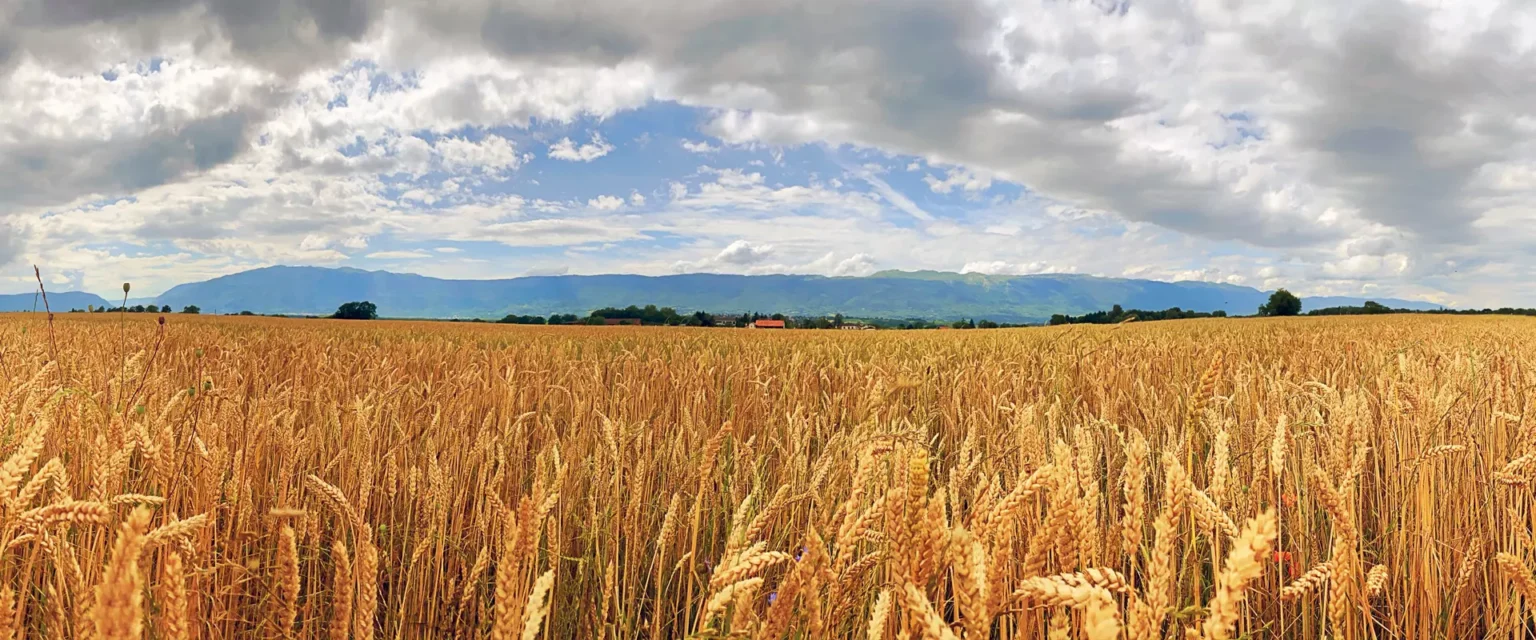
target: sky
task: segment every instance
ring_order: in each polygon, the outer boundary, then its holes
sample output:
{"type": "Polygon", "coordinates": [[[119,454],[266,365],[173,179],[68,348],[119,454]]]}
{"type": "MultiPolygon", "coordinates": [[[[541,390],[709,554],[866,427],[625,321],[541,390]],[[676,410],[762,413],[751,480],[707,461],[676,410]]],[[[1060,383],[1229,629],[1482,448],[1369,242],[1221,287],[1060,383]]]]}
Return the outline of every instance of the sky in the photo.
{"type": "Polygon", "coordinates": [[[1289,0],[687,0],[0,0],[0,292],[31,292],[36,263],[50,289],[152,295],[178,284],[273,264],[342,266],[468,279],[558,274],[789,273],[860,276],[889,268],[1018,274],[1057,273],[1231,283],[1310,295],[1394,296],[1462,306],[1536,305],[1536,3],[1520,0],[1289,0]]]}

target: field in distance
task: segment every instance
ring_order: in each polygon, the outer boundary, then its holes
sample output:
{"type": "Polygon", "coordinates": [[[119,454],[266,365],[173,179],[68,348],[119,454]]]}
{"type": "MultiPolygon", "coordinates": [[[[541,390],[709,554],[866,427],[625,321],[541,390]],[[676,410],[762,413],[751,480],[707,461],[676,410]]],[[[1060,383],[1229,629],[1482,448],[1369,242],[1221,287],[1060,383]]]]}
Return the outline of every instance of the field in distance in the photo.
{"type": "Polygon", "coordinates": [[[1129,638],[1468,638],[1525,636],[1535,601],[1532,476],[1536,476],[1536,418],[1525,410],[1536,375],[1536,319],[1408,316],[1185,321],[967,332],[769,332],[623,327],[526,327],[440,323],[130,315],[0,315],[0,520],[0,635],[57,638],[1129,638]]]}

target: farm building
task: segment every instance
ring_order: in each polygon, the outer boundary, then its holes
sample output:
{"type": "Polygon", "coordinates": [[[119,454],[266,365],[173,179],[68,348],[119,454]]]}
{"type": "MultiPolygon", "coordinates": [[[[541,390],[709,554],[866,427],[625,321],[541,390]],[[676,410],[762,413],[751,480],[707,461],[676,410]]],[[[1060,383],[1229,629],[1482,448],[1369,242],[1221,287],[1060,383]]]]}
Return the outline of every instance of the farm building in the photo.
{"type": "Polygon", "coordinates": [[[762,329],[785,329],[785,321],[781,320],[759,319],[749,326],[749,328],[762,329]]]}

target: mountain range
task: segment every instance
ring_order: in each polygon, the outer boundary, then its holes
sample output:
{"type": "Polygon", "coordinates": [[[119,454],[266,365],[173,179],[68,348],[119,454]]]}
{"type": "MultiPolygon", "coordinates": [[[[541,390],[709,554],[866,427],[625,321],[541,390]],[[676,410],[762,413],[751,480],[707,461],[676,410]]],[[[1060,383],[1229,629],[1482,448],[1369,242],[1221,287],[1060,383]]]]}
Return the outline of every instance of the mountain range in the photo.
{"type": "MultiPolygon", "coordinates": [[[[618,275],[534,276],[492,280],[450,280],[411,274],[341,268],[273,266],[176,286],[149,302],[177,309],[196,304],[206,312],[315,315],[332,313],[341,303],[363,299],[375,303],[381,316],[408,318],[499,318],[508,314],[588,313],[595,308],[653,304],[685,311],[786,313],[795,316],[842,314],[851,317],[917,318],[944,320],[967,318],[1012,322],[1042,322],[1057,313],[1077,315],[1113,307],[1159,310],[1174,307],[1198,311],[1224,311],[1234,315],[1251,315],[1270,293],[1249,287],[1194,281],[1168,282],[1061,274],[1012,276],[921,271],[882,271],[866,277],[829,277],[805,275],[686,274],[662,276],[618,275]]],[[[1304,309],[1361,304],[1366,298],[1326,297],[1303,299],[1304,309]]],[[[1370,298],[1394,308],[1433,309],[1432,303],[1386,298],[1370,298]]]]}
{"type": "Polygon", "coordinates": [[[33,293],[0,295],[0,312],[31,311],[42,311],[47,307],[56,312],[64,312],[73,309],[86,309],[90,306],[99,307],[111,306],[104,298],[90,293],[73,291],[69,292],[49,292],[46,307],[41,297],[33,293]]]}

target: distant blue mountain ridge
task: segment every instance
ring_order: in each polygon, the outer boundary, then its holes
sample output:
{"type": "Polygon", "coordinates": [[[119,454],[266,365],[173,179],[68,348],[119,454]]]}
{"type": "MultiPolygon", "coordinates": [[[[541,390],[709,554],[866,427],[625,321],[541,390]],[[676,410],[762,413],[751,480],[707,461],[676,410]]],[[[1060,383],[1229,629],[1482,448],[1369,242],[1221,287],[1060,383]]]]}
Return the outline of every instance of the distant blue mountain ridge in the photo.
{"type": "Polygon", "coordinates": [[[46,308],[41,296],[33,293],[0,295],[0,312],[29,311],[42,311],[49,307],[55,312],[66,312],[72,309],[85,310],[90,307],[102,307],[111,306],[106,300],[94,294],[73,291],[69,292],[48,292],[46,308]]]}
{"type": "MultiPolygon", "coordinates": [[[[375,303],[381,316],[408,318],[499,318],[508,314],[587,313],[596,308],[653,304],[685,311],[785,313],[794,316],[843,314],[850,317],[915,318],[946,320],[966,318],[1004,322],[1044,322],[1053,314],[1079,315],[1120,305],[1127,309],[1161,310],[1173,307],[1197,311],[1223,311],[1235,315],[1253,314],[1270,293],[1236,285],[1189,281],[1169,282],[1062,274],[1014,276],[917,271],[883,271],[866,277],[831,277],[804,275],[685,274],[662,276],[618,275],[535,276],[490,280],[452,280],[409,274],[341,268],[272,266],[173,287],[152,302],[176,309],[195,304],[207,312],[316,315],[332,313],[343,302],[365,300],[375,303]]],[[[1324,297],[1303,299],[1304,309],[1361,304],[1368,298],[1324,297]]],[[[1440,307],[1430,303],[1389,298],[1369,298],[1389,307],[1425,310],[1440,307]]]]}

